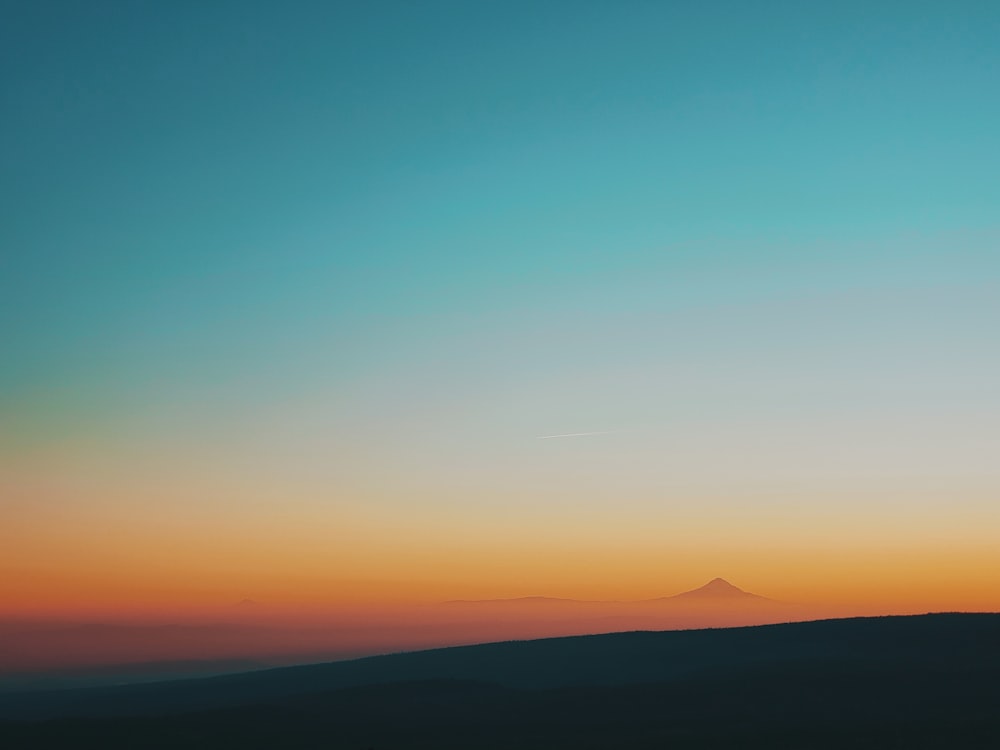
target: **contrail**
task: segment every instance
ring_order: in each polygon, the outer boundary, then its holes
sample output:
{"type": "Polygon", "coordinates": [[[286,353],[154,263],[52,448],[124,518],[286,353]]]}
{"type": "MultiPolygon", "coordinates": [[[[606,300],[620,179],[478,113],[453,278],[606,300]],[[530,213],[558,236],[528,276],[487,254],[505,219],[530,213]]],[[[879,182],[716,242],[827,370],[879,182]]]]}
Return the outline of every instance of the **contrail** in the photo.
{"type": "Polygon", "coordinates": [[[542,440],[543,439],[568,438],[572,437],[593,436],[599,435],[612,434],[619,431],[611,430],[613,431],[596,431],[548,435],[540,436],[536,436],[536,439],[542,440]]]}

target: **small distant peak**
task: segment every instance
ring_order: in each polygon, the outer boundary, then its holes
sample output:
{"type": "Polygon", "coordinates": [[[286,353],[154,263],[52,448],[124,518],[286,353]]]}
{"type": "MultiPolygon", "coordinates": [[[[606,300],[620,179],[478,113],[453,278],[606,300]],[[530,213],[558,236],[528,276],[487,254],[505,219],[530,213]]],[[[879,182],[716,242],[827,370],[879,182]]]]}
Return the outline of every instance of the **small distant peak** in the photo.
{"type": "Polygon", "coordinates": [[[758,599],[763,598],[740,589],[721,577],[716,577],[701,587],[678,594],[670,598],[678,599],[758,599]]]}
{"type": "Polygon", "coordinates": [[[732,591],[743,591],[726,580],[720,577],[716,577],[700,588],[703,590],[732,591]]]}

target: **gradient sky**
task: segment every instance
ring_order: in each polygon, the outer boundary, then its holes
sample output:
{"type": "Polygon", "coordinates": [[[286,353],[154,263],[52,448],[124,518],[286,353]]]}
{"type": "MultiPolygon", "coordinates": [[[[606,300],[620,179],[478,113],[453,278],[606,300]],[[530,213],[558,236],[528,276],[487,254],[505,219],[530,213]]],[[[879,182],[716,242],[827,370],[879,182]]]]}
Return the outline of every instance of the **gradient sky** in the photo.
{"type": "Polygon", "coordinates": [[[278,603],[444,599],[531,595],[631,598],[674,593],[720,575],[749,590],[790,600],[884,602],[886,609],[1000,608],[1000,6],[991,2],[796,2],[5,3],[0,24],[0,609],[9,613],[199,607],[249,598],[278,603]]]}

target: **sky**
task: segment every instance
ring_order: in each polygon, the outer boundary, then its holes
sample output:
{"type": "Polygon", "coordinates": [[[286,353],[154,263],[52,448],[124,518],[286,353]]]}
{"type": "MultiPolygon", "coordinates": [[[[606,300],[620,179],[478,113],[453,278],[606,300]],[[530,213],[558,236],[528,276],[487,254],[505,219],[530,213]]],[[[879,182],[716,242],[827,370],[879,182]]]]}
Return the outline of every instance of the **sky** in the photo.
{"type": "Polygon", "coordinates": [[[1000,609],[1000,148],[1000,8],[992,2],[520,2],[303,3],[6,2],[0,31],[0,615],[190,611],[248,598],[280,606],[540,595],[623,599],[670,595],[721,575],[748,590],[792,601],[878,604],[887,610],[1000,609]]]}

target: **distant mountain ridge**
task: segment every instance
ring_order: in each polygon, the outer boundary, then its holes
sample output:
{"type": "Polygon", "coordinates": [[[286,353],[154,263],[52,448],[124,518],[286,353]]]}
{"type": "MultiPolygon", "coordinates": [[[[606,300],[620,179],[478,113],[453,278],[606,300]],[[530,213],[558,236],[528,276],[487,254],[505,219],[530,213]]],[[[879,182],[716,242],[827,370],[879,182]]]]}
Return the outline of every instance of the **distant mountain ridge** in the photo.
{"type": "Polygon", "coordinates": [[[722,578],[716,578],[698,588],[654,599],[600,601],[540,596],[400,606],[386,612],[330,612],[299,622],[279,608],[246,600],[228,605],[218,620],[175,623],[138,622],[82,623],[0,624],[0,692],[28,684],[41,688],[80,684],[106,684],[116,679],[134,683],[166,675],[163,665],[174,664],[180,671],[215,673],[213,662],[262,662],[275,666],[331,660],[453,645],[638,630],[674,630],[741,626],[821,618],[831,614],[821,609],[778,602],[741,589],[722,578]],[[146,668],[122,669],[127,664],[146,664],[146,668]]]}
{"type": "Polygon", "coordinates": [[[449,600],[442,603],[447,605],[456,604],[485,604],[508,603],[569,603],[592,604],[599,604],[618,603],[609,601],[595,600],[581,600],[569,598],[542,596],[526,596],[521,597],[486,599],[467,599],[449,600]]]}
{"type": "Polygon", "coordinates": [[[560,597],[534,596],[474,600],[451,600],[443,603],[468,605],[481,604],[513,604],[518,603],[600,605],[638,605],[647,603],[709,601],[718,602],[722,601],[743,602],[754,601],[762,603],[768,602],[779,603],[772,599],[742,590],[721,577],[717,577],[697,588],[676,594],[649,599],[635,600],[585,600],[560,597]]]}

